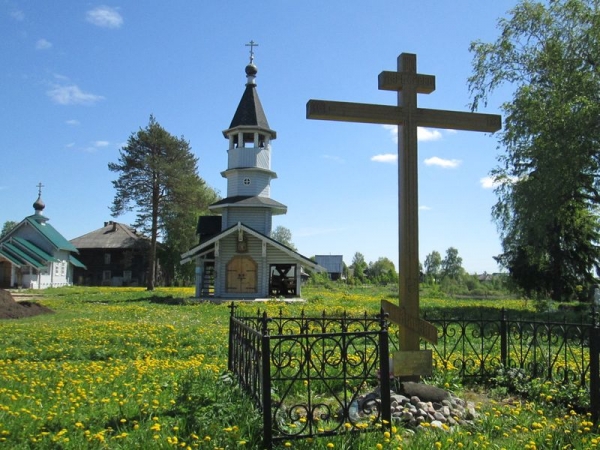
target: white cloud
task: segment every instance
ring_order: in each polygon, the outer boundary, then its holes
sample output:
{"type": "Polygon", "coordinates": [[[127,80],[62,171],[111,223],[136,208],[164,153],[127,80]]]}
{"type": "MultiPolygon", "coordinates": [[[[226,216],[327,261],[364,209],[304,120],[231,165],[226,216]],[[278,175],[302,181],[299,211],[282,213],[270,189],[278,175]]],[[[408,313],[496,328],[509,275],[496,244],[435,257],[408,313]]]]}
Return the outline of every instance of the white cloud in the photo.
{"type": "Polygon", "coordinates": [[[444,159],[437,157],[432,157],[430,158],[424,160],[424,161],[426,165],[431,166],[438,166],[444,168],[455,168],[459,166],[461,162],[460,160],[452,159],[453,160],[444,159]]]}
{"type": "Polygon", "coordinates": [[[480,179],[480,184],[483,189],[494,189],[499,186],[505,182],[511,184],[516,182],[518,178],[516,177],[505,177],[501,179],[497,179],[491,176],[487,176],[480,179]]]}
{"type": "Polygon", "coordinates": [[[43,50],[50,49],[53,45],[53,44],[45,39],[41,38],[43,39],[40,39],[36,42],[35,47],[38,50],[43,50]]]}
{"type": "Polygon", "coordinates": [[[494,178],[490,176],[487,176],[480,179],[480,183],[483,189],[491,189],[496,187],[496,183],[494,178]]]}
{"type": "Polygon", "coordinates": [[[69,119],[71,120],[67,120],[65,123],[72,126],[76,126],[80,125],[80,122],[78,120],[74,119],[69,119]]]}
{"type": "Polygon", "coordinates": [[[107,147],[111,144],[110,143],[109,141],[102,140],[98,140],[96,141],[92,141],[90,145],[86,147],[81,149],[83,151],[89,153],[95,153],[98,149],[107,147]]]}
{"type": "Polygon", "coordinates": [[[86,20],[91,23],[95,25],[100,27],[111,28],[118,28],[122,26],[123,22],[123,18],[116,9],[106,6],[100,6],[90,10],[86,14],[86,20]]]}
{"type": "MultiPolygon", "coordinates": [[[[439,140],[443,137],[441,132],[437,130],[427,129],[429,128],[417,127],[417,139],[422,142],[439,140]]],[[[398,126],[392,125],[382,125],[391,135],[394,142],[398,144],[398,126]]]]}
{"type": "Polygon", "coordinates": [[[321,156],[323,159],[327,159],[338,163],[343,163],[345,162],[344,159],[343,159],[338,156],[325,154],[321,156]]]}
{"type": "Polygon", "coordinates": [[[423,211],[427,211],[432,209],[431,207],[424,205],[420,205],[418,209],[423,211]]]}
{"type": "Polygon", "coordinates": [[[371,161],[385,163],[393,163],[397,162],[397,154],[380,154],[372,157],[371,156],[371,161]]]}
{"type": "Polygon", "coordinates": [[[421,127],[417,127],[417,135],[418,141],[423,141],[421,142],[429,141],[433,141],[438,140],[442,138],[442,135],[440,131],[421,127]]]}
{"type": "Polygon", "coordinates": [[[386,129],[391,135],[394,142],[397,143],[398,141],[398,126],[392,125],[382,125],[384,129],[386,129]]]}
{"type": "Polygon", "coordinates": [[[23,21],[25,17],[25,15],[23,11],[21,10],[15,10],[10,13],[10,14],[12,18],[18,21],[23,21]]]}
{"type": "Polygon", "coordinates": [[[62,105],[91,105],[104,99],[104,97],[97,95],[83,92],[77,85],[64,85],[62,86],[57,86],[47,91],[47,95],[56,103],[62,105]]]}

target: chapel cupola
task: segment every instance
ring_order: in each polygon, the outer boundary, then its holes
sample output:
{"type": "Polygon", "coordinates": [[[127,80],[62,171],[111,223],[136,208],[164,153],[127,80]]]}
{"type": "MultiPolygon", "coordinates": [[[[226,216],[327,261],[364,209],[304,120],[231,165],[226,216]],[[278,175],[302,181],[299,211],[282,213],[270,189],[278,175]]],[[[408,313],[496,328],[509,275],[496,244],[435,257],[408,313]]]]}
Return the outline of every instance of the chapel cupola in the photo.
{"type": "Polygon", "coordinates": [[[41,197],[41,188],[43,187],[42,183],[38,183],[38,196],[37,200],[33,203],[33,207],[35,212],[35,215],[43,215],[43,210],[45,209],[45,205],[41,197]]]}
{"type": "Polygon", "coordinates": [[[276,132],[270,128],[256,89],[256,78],[258,70],[254,62],[254,47],[258,45],[252,41],[246,45],[251,47],[249,64],[245,67],[246,83],[244,92],[228,129],[223,131],[223,135],[228,141],[228,168],[220,174],[227,179],[227,198],[215,203],[208,208],[214,212],[222,214],[222,228],[225,229],[239,222],[243,223],[269,236],[271,230],[271,215],[285,214],[288,210],[286,206],[270,198],[270,180],[277,178],[277,174],[271,170],[271,141],[276,139],[276,132]]]}
{"type": "Polygon", "coordinates": [[[38,189],[38,196],[37,200],[33,204],[34,214],[30,217],[38,223],[44,225],[49,219],[45,216],[44,216],[43,212],[45,208],[45,204],[42,199],[42,188],[44,186],[41,182],[37,185],[38,189]]]}

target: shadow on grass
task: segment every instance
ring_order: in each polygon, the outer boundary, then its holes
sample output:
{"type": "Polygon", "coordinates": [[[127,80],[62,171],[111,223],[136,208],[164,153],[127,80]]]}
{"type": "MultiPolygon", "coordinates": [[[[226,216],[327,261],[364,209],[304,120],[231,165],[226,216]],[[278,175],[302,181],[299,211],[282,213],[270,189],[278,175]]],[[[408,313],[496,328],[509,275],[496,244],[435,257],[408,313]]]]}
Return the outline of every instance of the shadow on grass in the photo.
{"type": "Polygon", "coordinates": [[[591,315],[589,307],[578,310],[569,310],[565,311],[559,310],[544,312],[526,311],[528,310],[506,308],[503,310],[496,307],[466,306],[450,306],[441,308],[423,308],[423,312],[422,317],[426,320],[447,319],[460,319],[481,320],[500,321],[504,313],[508,320],[524,320],[541,322],[587,324],[591,323],[591,315]]]}
{"type": "Polygon", "coordinates": [[[92,299],[86,298],[80,300],[84,303],[106,305],[128,303],[147,303],[178,306],[185,305],[195,305],[199,303],[188,298],[175,297],[171,295],[157,295],[149,292],[148,296],[140,295],[140,293],[136,293],[131,295],[125,295],[121,294],[117,296],[106,295],[101,299],[92,299]]]}

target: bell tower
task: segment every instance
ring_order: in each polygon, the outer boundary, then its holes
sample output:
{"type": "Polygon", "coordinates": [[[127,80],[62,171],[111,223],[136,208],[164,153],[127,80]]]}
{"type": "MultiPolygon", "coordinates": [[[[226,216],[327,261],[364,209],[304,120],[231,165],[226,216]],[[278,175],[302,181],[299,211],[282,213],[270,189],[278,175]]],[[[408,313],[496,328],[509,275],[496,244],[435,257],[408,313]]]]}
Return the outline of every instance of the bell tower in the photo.
{"type": "Polygon", "coordinates": [[[223,131],[223,135],[228,141],[228,168],[220,174],[227,179],[227,197],[213,204],[208,208],[222,216],[222,231],[240,222],[267,236],[271,235],[272,215],[286,214],[287,210],[286,206],[270,198],[270,180],[277,178],[277,174],[271,170],[271,143],[276,137],[276,132],[270,128],[256,89],[256,76],[258,71],[254,61],[254,47],[258,45],[252,41],[246,46],[250,46],[250,62],[245,68],[247,81],[244,92],[228,129],[223,131]]]}

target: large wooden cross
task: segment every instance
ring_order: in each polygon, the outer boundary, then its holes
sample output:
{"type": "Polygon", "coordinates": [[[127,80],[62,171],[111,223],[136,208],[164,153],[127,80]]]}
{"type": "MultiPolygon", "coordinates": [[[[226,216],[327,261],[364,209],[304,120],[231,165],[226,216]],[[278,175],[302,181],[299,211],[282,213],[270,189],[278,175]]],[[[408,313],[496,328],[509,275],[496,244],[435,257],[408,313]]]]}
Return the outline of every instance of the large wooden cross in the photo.
{"type": "Polygon", "coordinates": [[[419,323],[419,280],[420,276],[418,242],[418,176],[417,127],[426,127],[487,132],[493,132],[501,129],[501,116],[495,115],[417,108],[417,93],[428,94],[435,90],[435,76],[418,74],[416,70],[416,54],[401,53],[397,61],[397,72],[384,71],[379,74],[378,85],[380,90],[398,91],[398,106],[339,102],[320,100],[309,100],[307,104],[307,119],[313,119],[398,125],[399,255],[399,307],[390,316],[402,317],[400,325],[400,349],[404,351],[419,351],[419,340],[425,331],[421,326],[407,326],[411,323],[419,323]]]}

